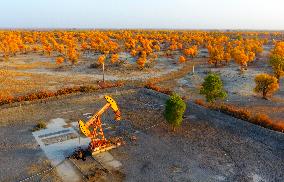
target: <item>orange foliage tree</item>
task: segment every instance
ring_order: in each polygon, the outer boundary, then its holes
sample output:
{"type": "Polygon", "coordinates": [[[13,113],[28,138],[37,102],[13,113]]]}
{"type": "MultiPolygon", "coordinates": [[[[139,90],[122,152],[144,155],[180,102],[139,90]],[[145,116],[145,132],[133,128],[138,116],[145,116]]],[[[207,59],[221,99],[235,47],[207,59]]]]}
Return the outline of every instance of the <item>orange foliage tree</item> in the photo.
{"type": "Polygon", "coordinates": [[[196,57],[198,53],[198,48],[195,44],[195,46],[190,47],[186,49],[185,48],[183,52],[185,56],[190,56],[192,58],[196,57]]]}
{"type": "Polygon", "coordinates": [[[209,55],[209,64],[214,64],[216,68],[217,67],[219,63],[220,65],[222,61],[224,61],[225,52],[224,51],[224,47],[221,45],[208,45],[207,47],[209,55]]]}
{"type": "Polygon", "coordinates": [[[183,63],[187,60],[186,59],[184,56],[180,56],[179,58],[179,62],[182,63],[183,63]]]}
{"type": "Polygon", "coordinates": [[[104,55],[102,55],[98,57],[98,63],[102,65],[103,75],[103,83],[105,80],[105,64],[106,56],[104,55]]]}
{"type": "Polygon", "coordinates": [[[255,77],[256,88],[255,86],[254,91],[258,93],[262,93],[262,95],[263,99],[267,99],[267,95],[270,94],[272,94],[279,89],[279,85],[276,78],[273,76],[266,74],[260,74],[255,77]]]}
{"type": "Polygon", "coordinates": [[[65,59],[62,57],[57,57],[56,60],[57,65],[58,64],[62,64],[63,63],[65,59]]]}

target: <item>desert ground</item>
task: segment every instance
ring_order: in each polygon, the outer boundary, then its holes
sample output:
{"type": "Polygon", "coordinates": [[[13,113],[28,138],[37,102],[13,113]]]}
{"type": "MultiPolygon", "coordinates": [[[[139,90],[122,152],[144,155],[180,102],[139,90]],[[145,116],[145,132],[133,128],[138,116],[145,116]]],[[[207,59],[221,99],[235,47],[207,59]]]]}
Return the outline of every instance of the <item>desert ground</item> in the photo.
{"type": "MultiPolygon", "coordinates": [[[[234,63],[221,67],[216,68],[207,63],[208,54],[204,51],[195,58],[182,64],[178,64],[179,52],[170,57],[161,57],[141,70],[137,69],[131,57],[126,53],[119,56],[127,61],[121,64],[115,65],[106,64],[105,80],[110,81],[122,81],[126,83],[122,87],[102,89],[89,93],[75,93],[46,99],[13,103],[0,106],[0,133],[1,137],[0,146],[0,181],[20,181],[52,166],[50,160],[34,138],[32,129],[40,120],[49,123],[52,119],[61,118],[68,124],[82,119],[87,120],[86,113],[95,113],[104,103],[103,95],[111,95],[117,102],[122,112],[122,121],[116,123],[112,122],[113,115],[109,111],[103,118],[103,122],[114,127],[115,132],[110,132],[110,137],[114,133],[124,139],[125,144],[109,152],[122,166],[114,172],[105,171],[100,173],[93,172],[99,176],[96,181],[251,181],[255,182],[266,181],[284,181],[284,134],[226,115],[217,111],[213,111],[195,104],[193,100],[203,98],[198,92],[204,78],[208,72],[218,73],[223,81],[225,89],[228,93],[228,98],[223,102],[244,107],[256,113],[265,113],[276,121],[283,122],[284,114],[284,80],[280,79],[280,88],[270,100],[263,100],[260,95],[253,93],[255,75],[262,73],[273,73],[267,62],[267,55],[271,47],[267,47],[260,59],[248,65],[248,69],[244,74],[239,73],[238,66],[234,63]],[[168,96],[142,87],[151,80],[161,80],[157,85],[168,88],[185,97],[187,107],[182,127],[173,132],[166,122],[163,116],[164,106],[168,96]],[[136,140],[131,140],[131,136],[135,136],[136,140]]],[[[8,61],[0,61],[0,83],[1,93],[16,96],[24,95],[43,90],[55,91],[61,88],[84,85],[96,85],[102,78],[101,67],[94,66],[98,56],[87,55],[82,56],[76,65],[64,64],[59,65],[54,62],[54,58],[37,54],[16,55],[8,61]]],[[[36,176],[28,181],[64,181],[56,169],[48,173],[36,176]]],[[[98,163],[88,158],[87,163],[95,169],[99,167],[98,163]]],[[[83,173],[79,175],[83,182],[87,174],[83,173]]],[[[77,165],[84,165],[81,161],[77,165]]]]}
{"type": "MultiPolygon", "coordinates": [[[[1,110],[1,124],[1,137],[5,140],[1,140],[1,177],[1,181],[17,181],[48,167],[48,160],[32,136],[31,131],[36,121],[41,120],[48,121],[55,118],[62,118],[69,122],[85,119],[83,113],[89,113],[99,108],[104,100],[98,96],[106,93],[111,94],[120,103],[123,119],[120,123],[114,123],[118,126],[123,126],[119,134],[125,140],[126,144],[110,151],[114,158],[122,163],[119,180],[126,181],[279,181],[283,181],[284,159],[284,139],[282,133],[275,132],[226,115],[218,112],[205,109],[189,101],[187,107],[183,127],[176,132],[172,132],[171,128],[166,124],[162,116],[164,103],[168,96],[145,89],[130,89],[107,90],[103,92],[84,95],[76,95],[47,102],[39,102],[18,107],[6,108],[1,110]],[[134,142],[128,138],[133,135],[138,139],[134,142]]],[[[31,181],[62,181],[54,171],[44,176],[39,176],[31,181]]],[[[103,118],[106,123],[111,122],[112,116],[110,112],[103,118]]],[[[95,163],[90,163],[95,166],[95,163]]]]}

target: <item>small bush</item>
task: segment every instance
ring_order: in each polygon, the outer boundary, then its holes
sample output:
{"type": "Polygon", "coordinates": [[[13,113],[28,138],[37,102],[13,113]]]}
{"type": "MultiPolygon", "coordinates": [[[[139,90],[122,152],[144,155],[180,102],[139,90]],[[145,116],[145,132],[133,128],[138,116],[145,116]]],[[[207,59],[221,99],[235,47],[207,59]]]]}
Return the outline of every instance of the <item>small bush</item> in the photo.
{"type": "Polygon", "coordinates": [[[46,123],[43,121],[39,121],[33,129],[33,131],[37,131],[42,129],[46,129],[47,127],[46,123]]]}
{"type": "Polygon", "coordinates": [[[185,103],[179,95],[176,94],[172,94],[169,99],[166,101],[166,105],[164,114],[165,118],[170,125],[172,125],[174,129],[182,124],[183,116],[186,108],[186,104],[185,103]]]}

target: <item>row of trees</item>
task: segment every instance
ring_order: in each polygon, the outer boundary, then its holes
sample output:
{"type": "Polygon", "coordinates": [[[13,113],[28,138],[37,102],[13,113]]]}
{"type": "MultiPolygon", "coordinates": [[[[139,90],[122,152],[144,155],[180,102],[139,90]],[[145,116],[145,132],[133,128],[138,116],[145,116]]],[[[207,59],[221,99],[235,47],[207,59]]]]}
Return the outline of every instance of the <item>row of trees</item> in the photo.
{"type": "Polygon", "coordinates": [[[227,37],[219,37],[221,38],[210,41],[207,47],[209,54],[209,63],[214,64],[216,68],[218,65],[227,64],[232,60],[233,60],[238,64],[240,65],[240,70],[243,72],[246,68],[247,70],[248,63],[249,63],[255,60],[256,56],[260,55],[263,51],[263,46],[264,40],[252,39],[246,39],[234,40],[230,41],[227,37]]]}
{"type": "Polygon", "coordinates": [[[279,38],[280,34],[272,33],[268,34],[264,32],[216,32],[194,31],[147,31],[133,30],[129,31],[122,30],[118,31],[0,31],[0,54],[7,60],[12,56],[19,54],[25,54],[31,52],[36,53],[40,52],[48,56],[55,56],[57,63],[69,62],[73,64],[76,64],[80,56],[85,54],[100,55],[105,56],[105,61],[115,62],[119,60],[119,53],[123,52],[129,53],[136,61],[139,68],[143,69],[146,64],[154,61],[158,56],[171,56],[176,53],[181,53],[180,62],[184,62],[197,56],[200,49],[207,48],[209,53],[209,63],[216,66],[227,63],[231,60],[235,60],[240,65],[242,69],[246,69],[248,63],[254,60],[257,55],[262,52],[262,45],[273,37],[279,38]]]}

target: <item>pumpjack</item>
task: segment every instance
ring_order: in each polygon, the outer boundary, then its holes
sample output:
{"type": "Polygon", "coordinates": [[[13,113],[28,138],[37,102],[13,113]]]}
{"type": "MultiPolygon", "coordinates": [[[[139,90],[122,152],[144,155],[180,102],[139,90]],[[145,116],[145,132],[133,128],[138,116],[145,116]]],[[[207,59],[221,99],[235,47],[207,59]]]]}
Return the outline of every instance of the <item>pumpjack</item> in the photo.
{"type": "Polygon", "coordinates": [[[97,112],[85,123],[81,120],[77,123],[79,123],[79,127],[81,131],[85,136],[89,137],[91,141],[89,145],[89,149],[90,151],[93,155],[104,151],[109,150],[118,146],[122,143],[118,142],[120,141],[114,142],[106,139],[103,131],[101,118],[102,114],[110,108],[112,109],[115,115],[114,120],[119,121],[121,120],[121,113],[115,100],[113,99],[109,96],[104,96],[104,97],[107,102],[101,109],[97,112]]]}

